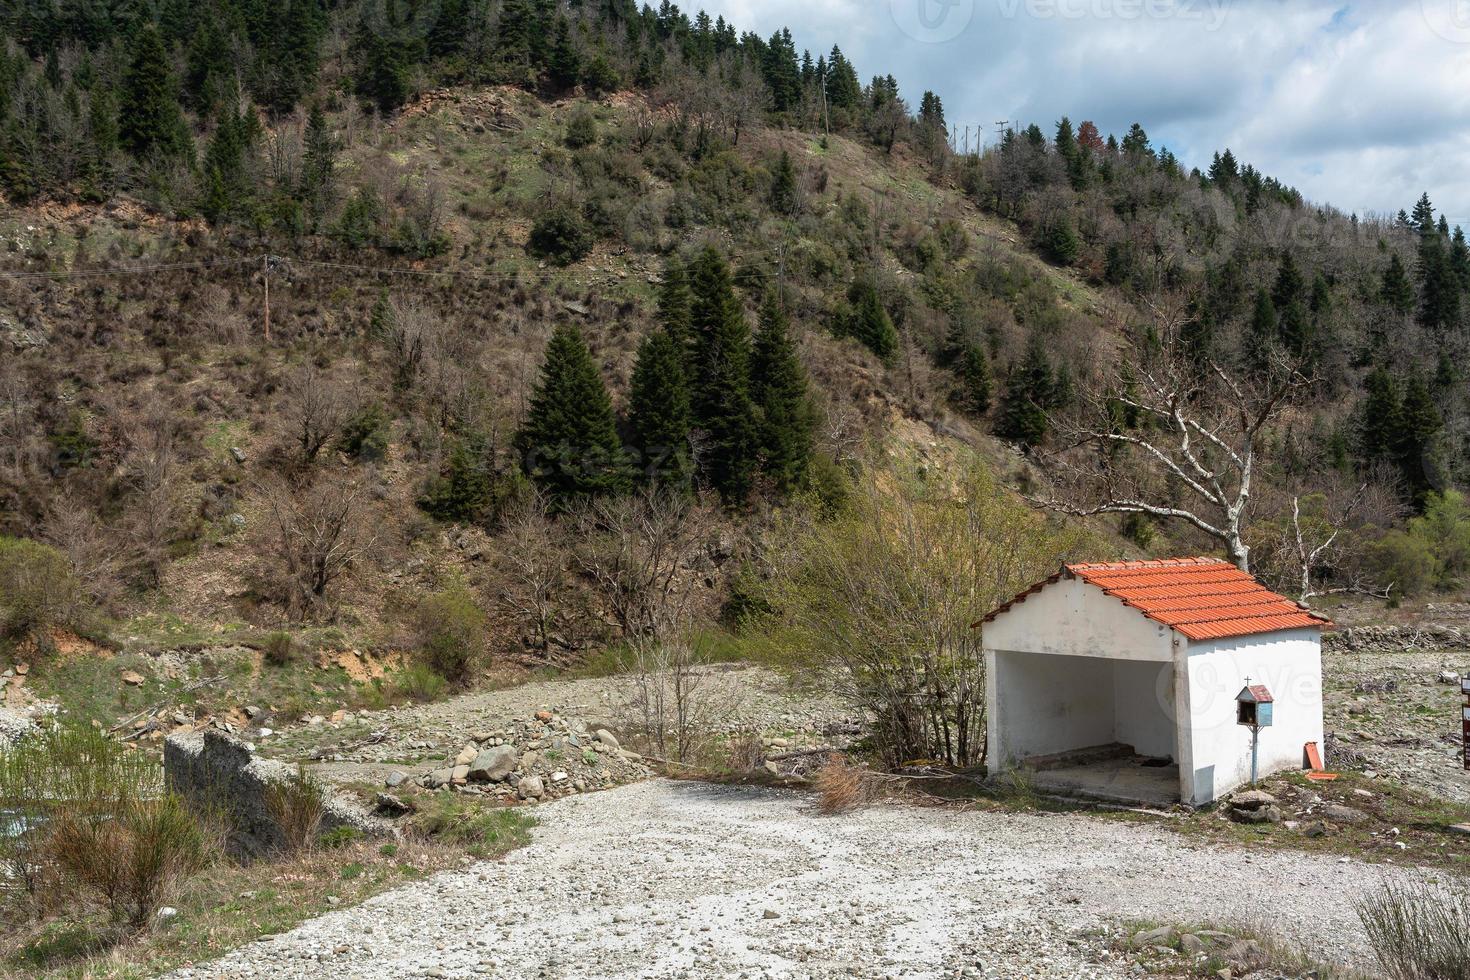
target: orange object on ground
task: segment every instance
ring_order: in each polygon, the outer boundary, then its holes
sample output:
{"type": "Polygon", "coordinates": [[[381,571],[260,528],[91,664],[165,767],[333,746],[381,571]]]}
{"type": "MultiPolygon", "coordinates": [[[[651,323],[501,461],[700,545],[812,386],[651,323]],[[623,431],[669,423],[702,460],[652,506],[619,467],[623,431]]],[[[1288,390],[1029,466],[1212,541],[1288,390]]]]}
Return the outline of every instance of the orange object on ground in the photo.
{"type": "Polygon", "coordinates": [[[1316,772],[1307,773],[1307,778],[1312,781],[1321,782],[1327,782],[1339,780],[1339,775],[1334,773],[1316,772]]]}
{"type": "Polygon", "coordinates": [[[1325,769],[1317,742],[1308,742],[1305,746],[1306,756],[1308,760],[1310,769],[1314,772],[1323,772],[1325,769]]]}

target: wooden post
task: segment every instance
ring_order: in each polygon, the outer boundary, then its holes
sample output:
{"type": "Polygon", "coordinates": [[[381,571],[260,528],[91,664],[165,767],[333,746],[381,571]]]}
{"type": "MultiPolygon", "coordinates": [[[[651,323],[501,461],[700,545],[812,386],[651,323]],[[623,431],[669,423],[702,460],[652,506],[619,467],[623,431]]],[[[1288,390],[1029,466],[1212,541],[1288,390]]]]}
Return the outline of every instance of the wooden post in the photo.
{"type": "Polygon", "coordinates": [[[270,258],[268,254],[263,257],[264,308],[264,337],[266,344],[270,343],[271,336],[270,289],[269,278],[270,264],[270,258]]]}
{"type": "Polygon", "coordinates": [[[1465,704],[1462,708],[1462,725],[1464,768],[1470,772],[1470,676],[1464,676],[1461,681],[1463,693],[1465,697],[1465,704]]]}

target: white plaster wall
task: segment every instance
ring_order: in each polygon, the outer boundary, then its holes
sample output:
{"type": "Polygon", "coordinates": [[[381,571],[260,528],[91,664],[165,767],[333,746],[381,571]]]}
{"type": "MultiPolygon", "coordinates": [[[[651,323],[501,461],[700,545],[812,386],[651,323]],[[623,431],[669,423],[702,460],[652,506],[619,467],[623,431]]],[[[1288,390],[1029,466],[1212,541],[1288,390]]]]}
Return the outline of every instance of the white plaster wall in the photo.
{"type": "Polygon", "coordinates": [[[1188,759],[1180,759],[1185,796],[1197,804],[1206,804],[1250,780],[1251,729],[1236,725],[1236,696],[1247,683],[1267,685],[1275,698],[1273,727],[1260,730],[1259,775],[1302,767],[1305,742],[1316,741],[1321,747],[1323,736],[1320,631],[1308,629],[1189,644],[1185,650],[1189,710],[1188,759]]]}
{"type": "Polygon", "coordinates": [[[1115,661],[1110,664],[1113,669],[1113,683],[1115,731],[1114,741],[1133,746],[1138,753],[1146,756],[1176,758],[1175,736],[1176,730],[1174,707],[1173,664],[1115,661]]]}
{"type": "Polygon", "coordinates": [[[1107,659],[1173,662],[1172,631],[1080,579],[1063,579],[1020,602],[983,627],[983,646],[988,650],[1022,651],[1060,656],[1102,657],[1107,659]]]}
{"type": "Polygon", "coordinates": [[[1108,744],[1114,740],[1114,688],[1111,662],[1103,659],[1064,658],[1012,652],[995,652],[987,657],[988,681],[993,692],[989,704],[989,765],[992,771],[1011,767],[1025,758],[1108,744]]]}
{"type": "Polygon", "coordinates": [[[1133,746],[1142,755],[1176,758],[1172,665],[1108,660],[1100,658],[1071,658],[997,650],[989,663],[991,764],[996,769],[1012,766],[1027,758],[1116,743],[1133,746]]]}

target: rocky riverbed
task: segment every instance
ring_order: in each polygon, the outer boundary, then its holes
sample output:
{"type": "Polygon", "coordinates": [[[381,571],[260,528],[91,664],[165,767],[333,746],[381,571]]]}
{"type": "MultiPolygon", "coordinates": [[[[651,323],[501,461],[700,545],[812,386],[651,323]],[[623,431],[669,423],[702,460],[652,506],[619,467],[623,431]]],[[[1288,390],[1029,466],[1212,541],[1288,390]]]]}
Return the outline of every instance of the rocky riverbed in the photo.
{"type": "Polygon", "coordinates": [[[1433,796],[1470,805],[1470,774],[1463,767],[1460,674],[1470,670],[1470,652],[1401,649],[1392,651],[1323,652],[1325,727],[1334,750],[1328,764],[1335,768],[1355,768],[1389,778],[1433,796]]]}
{"type": "Polygon", "coordinates": [[[654,780],[600,794],[573,797],[542,807],[532,844],[502,861],[442,874],[241,949],[216,962],[177,972],[175,978],[495,977],[640,978],[1016,977],[1121,978],[1137,974],[1088,932],[1132,919],[1179,923],[1259,922],[1320,958],[1366,966],[1364,938],[1351,902],[1387,876],[1422,877],[1335,857],[1273,852],[1266,864],[1244,849],[1203,847],[1162,827],[1070,815],[992,813],[886,805],[838,817],[818,817],[806,794],[654,780]]]}

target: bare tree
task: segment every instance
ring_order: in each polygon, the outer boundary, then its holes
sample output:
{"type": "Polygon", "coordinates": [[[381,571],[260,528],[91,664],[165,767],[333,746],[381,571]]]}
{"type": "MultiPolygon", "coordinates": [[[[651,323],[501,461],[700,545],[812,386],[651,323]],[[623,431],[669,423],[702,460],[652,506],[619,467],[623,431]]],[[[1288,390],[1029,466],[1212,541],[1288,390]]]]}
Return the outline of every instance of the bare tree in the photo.
{"type": "Polygon", "coordinates": [[[123,463],[126,483],[130,490],[124,526],[131,545],[132,561],[135,571],[148,585],[156,585],[160,581],[169,543],[174,537],[180,523],[182,504],[180,493],[181,463],[175,442],[175,422],[161,410],[134,426],[128,434],[129,448],[123,463]]]}
{"type": "Polygon", "coordinates": [[[529,644],[544,656],[549,656],[552,647],[566,642],[559,629],[567,601],[570,557],[560,531],[547,515],[543,501],[534,498],[511,509],[504,521],[497,564],[502,577],[497,599],[501,607],[513,615],[528,632],[529,644]]]}
{"type": "Polygon", "coordinates": [[[1246,530],[1263,440],[1294,399],[1314,382],[1297,366],[1278,357],[1270,370],[1246,378],[1219,361],[1192,355],[1185,328],[1192,322],[1185,303],[1177,298],[1168,304],[1152,306],[1154,332],[1128,331],[1129,342],[1116,363],[1100,365],[1095,380],[1083,391],[1079,411],[1053,421],[1064,439],[1061,448],[1042,457],[1053,483],[1050,494],[1038,499],[1042,505],[1071,515],[1136,514],[1188,525],[1220,543],[1236,566],[1248,572],[1251,558],[1246,530]]]}
{"type": "Polygon", "coordinates": [[[119,576],[123,562],[116,543],[91,508],[69,496],[59,496],[51,503],[42,526],[42,538],[62,553],[68,561],[76,578],[94,602],[109,603],[120,590],[119,576]]]}
{"type": "Polygon", "coordinates": [[[295,373],[289,383],[287,417],[291,432],[291,437],[297,448],[297,460],[304,468],[312,465],[324,447],[338,436],[349,414],[348,398],[342,386],[332,377],[319,370],[314,365],[308,364],[295,373]]]}
{"type": "Polygon", "coordinates": [[[277,479],[258,486],[265,520],[264,537],[270,559],[265,570],[280,590],[289,615],[300,618],[318,615],[329,608],[330,591],[335,584],[367,556],[376,540],[368,517],[364,485],[346,480],[321,478],[303,487],[277,479]]]}
{"type": "Polygon", "coordinates": [[[1314,471],[1313,486],[1289,486],[1265,497],[1262,516],[1254,522],[1252,550],[1262,576],[1303,603],[1330,595],[1357,594],[1387,599],[1395,583],[1376,582],[1363,561],[1363,535],[1393,524],[1405,514],[1402,500],[1389,481],[1370,475],[1366,480],[1321,469],[1314,471]]]}
{"type": "Polygon", "coordinates": [[[696,599],[704,587],[703,576],[696,567],[698,554],[717,522],[717,511],[707,504],[672,493],[652,490],[635,496],[595,501],[586,505],[577,515],[578,557],[583,571],[595,584],[608,621],[630,643],[656,646],[674,641],[688,626],[696,599]]]}

